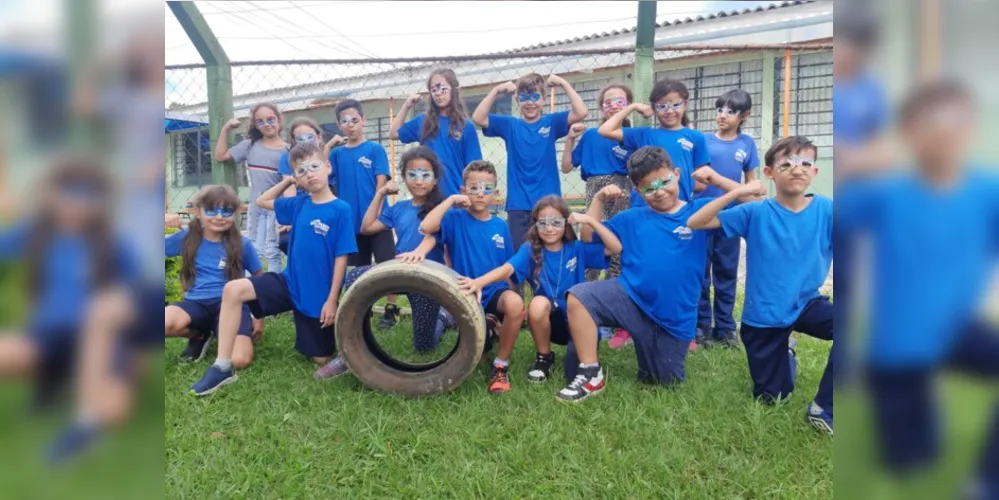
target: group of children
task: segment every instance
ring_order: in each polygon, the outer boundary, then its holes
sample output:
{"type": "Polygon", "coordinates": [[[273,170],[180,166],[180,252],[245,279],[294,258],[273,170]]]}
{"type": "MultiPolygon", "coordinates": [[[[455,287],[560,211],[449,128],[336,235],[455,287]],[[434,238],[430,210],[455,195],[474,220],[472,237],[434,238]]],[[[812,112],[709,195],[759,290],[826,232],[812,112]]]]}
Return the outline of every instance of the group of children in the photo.
{"type": "MultiPolygon", "coordinates": [[[[479,298],[490,326],[487,348],[499,337],[488,386],[491,394],[510,391],[510,359],[525,316],[538,353],[527,377],[536,383],[548,379],[556,360],[550,344],[567,345],[565,368],[567,385],[556,394],[563,401],[580,401],[605,389],[606,379],[598,358],[599,328],[617,328],[617,345],[634,342],[641,380],[665,385],[685,381],[685,359],[692,343],[736,345],[735,324],[732,318],[740,238],[747,240],[747,284],[741,331],[757,398],[771,402],[791,395],[797,368],[792,330],[832,341],[832,307],[819,293],[832,261],[832,201],[806,192],[816,172],[817,147],[804,137],[781,138],[766,152],[764,173],[776,186],[776,198],[770,198],[755,173],[758,162],[755,143],[740,130],[752,107],[748,93],[733,89],[717,99],[717,132],[708,136],[688,127],[688,89],[678,80],[657,81],[646,104],[635,103],[628,86],[614,84],[600,92],[601,126],[587,132],[581,122],[589,115],[585,103],[562,77],[531,74],[493,88],[469,118],[461,102],[457,79],[451,70],[436,70],[427,81],[427,112],[405,123],[404,116],[419,99],[413,95],[392,124],[391,137],[422,144],[404,153],[399,166],[411,199],[388,206],[384,197],[400,190],[391,178],[384,148],[363,138],[364,118],[360,103],[345,99],[335,110],[346,140],[336,136],[321,149],[322,135],[314,122],[300,119],[290,129],[294,142],[281,181],[256,197],[255,204],[288,231],[287,267],[243,279],[243,272],[260,273],[259,260],[233,224],[239,202],[221,187],[206,188],[197,202],[198,220],[182,235],[187,275],[188,297],[167,309],[168,332],[216,330],[219,356],[192,391],[203,396],[233,381],[252,355],[252,319],[293,310],[299,351],[320,364],[316,378],[330,378],[348,371],[340,358],[334,358],[333,329],[339,294],[371,264],[395,258],[411,263],[429,259],[449,265],[461,276],[458,286],[479,298]],[[475,127],[487,136],[504,138],[507,156],[506,222],[490,212],[500,191],[495,166],[482,158],[475,127]],[[587,213],[571,213],[561,193],[556,140],[568,136],[561,171],[579,167],[587,185],[587,213]],[[572,110],[544,114],[547,84],[563,87],[572,110]],[[502,92],[516,93],[520,118],[488,113],[495,99],[502,92]],[[629,127],[628,118],[635,111],[658,120],[658,128],[629,127]],[[522,287],[530,283],[534,297],[525,304],[522,287]],[[596,282],[593,272],[608,268],[606,280],[596,282]],[[712,275],[715,299],[713,314],[709,298],[712,275]]],[[[440,306],[427,297],[411,296],[415,348],[429,351],[440,341],[440,306]]],[[[808,422],[832,434],[831,357],[817,395],[806,411],[808,422]]],[[[281,119],[271,105],[257,105],[249,127],[260,131],[260,149],[276,145],[281,119]]],[[[252,144],[231,156],[251,158],[252,144]]]]}

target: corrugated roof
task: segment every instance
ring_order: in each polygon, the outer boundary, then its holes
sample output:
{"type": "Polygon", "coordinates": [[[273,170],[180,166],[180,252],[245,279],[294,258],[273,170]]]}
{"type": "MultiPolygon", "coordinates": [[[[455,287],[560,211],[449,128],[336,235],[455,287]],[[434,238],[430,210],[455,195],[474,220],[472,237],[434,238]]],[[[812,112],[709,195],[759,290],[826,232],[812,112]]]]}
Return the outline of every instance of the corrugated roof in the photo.
{"type": "MultiPolygon", "coordinates": [[[[656,28],[686,24],[719,18],[735,16],[772,10],[803,4],[811,3],[815,0],[798,0],[792,1],[775,2],[765,6],[761,5],[742,9],[735,9],[728,11],[720,11],[716,13],[705,15],[700,15],[693,18],[675,19],[671,22],[665,21],[656,24],[656,28]]],[[[637,29],[637,25],[630,28],[596,33],[584,36],[533,45],[526,47],[497,52],[499,54],[511,54],[535,51],[564,45],[625,34],[634,33],[637,29]]]]}

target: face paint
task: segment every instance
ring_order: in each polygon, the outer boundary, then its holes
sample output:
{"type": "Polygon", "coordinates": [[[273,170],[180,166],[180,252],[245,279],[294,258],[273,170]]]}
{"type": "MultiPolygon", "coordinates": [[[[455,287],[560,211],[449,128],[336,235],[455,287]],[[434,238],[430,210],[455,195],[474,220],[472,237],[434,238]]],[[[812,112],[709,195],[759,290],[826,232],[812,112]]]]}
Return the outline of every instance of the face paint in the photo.
{"type": "Polygon", "coordinates": [[[530,93],[518,93],[518,102],[522,104],[530,102],[532,103],[536,103],[540,101],[542,97],[541,93],[534,92],[530,93]]]}
{"type": "Polygon", "coordinates": [[[721,107],[716,109],[716,113],[718,116],[729,117],[736,117],[741,113],[728,107],[721,107]]]}
{"type": "Polygon", "coordinates": [[[255,120],[256,126],[261,127],[267,125],[275,125],[277,122],[277,118],[272,116],[265,119],[259,119],[255,120]]]}
{"type": "Polygon", "coordinates": [[[484,196],[492,195],[495,191],[495,185],[486,183],[486,182],[480,180],[466,186],[466,190],[469,195],[486,195],[484,196]]]}
{"type": "Polygon", "coordinates": [[[535,224],[538,231],[545,231],[549,229],[560,230],[564,228],[566,220],[561,217],[555,217],[549,216],[547,217],[539,218],[535,224]]]}
{"type": "Polygon", "coordinates": [[[794,168],[799,167],[803,169],[812,168],[814,163],[812,159],[801,157],[797,155],[793,155],[785,159],[775,167],[780,173],[789,173],[793,172],[794,168]]]}
{"type": "Polygon", "coordinates": [[[451,88],[449,86],[441,84],[437,84],[430,88],[430,92],[434,95],[446,95],[450,92],[451,88]]]}
{"type": "Polygon", "coordinates": [[[315,142],[318,137],[314,134],[310,133],[306,133],[295,137],[295,142],[298,144],[309,142],[315,142]]]}
{"type": "Polygon", "coordinates": [[[655,111],[660,113],[664,113],[670,110],[679,112],[684,108],[685,104],[682,100],[677,102],[673,103],[658,104],[660,103],[655,104],[655,111]]]}
{"type": "Polygon", "coordinates": [[[233,218],[235,211],[232,207],[214,207],[212,208],[202,207],[202,213],[207,217],[216,217],[220,215],[224,218],[233,218]]]}
{"type": "Polygon", "coordinates": [[[294,170],[295,177],[300,178],[305,177],[308,173],[317,172],[321,169],[323,165],[321,162],[313,160],[307,160],[301,162],[298,167],[294,170]]]}
{"type": "Polygon", "coordinates": [[[355,116],[355,117],[341,119],[340,122],[341,127],[345,127],[358,124],[360,122],[360,118],[355,116]]]}
{"type": "Polygon", "coordinates": [[[412,169],[406,171],[406,181],[423,181],[428,182],[434,180],[434,173],[432,170],[418,169],[412,169]]]}
{"type": "Polygon", "coordinates": [[[650,185],[640,189],[642,193],[645,197],[653,197],[658,190],[668,188],[674,179],[674,174],[670,174],[665,179],[659,178],[655,179],[650,185]]]}

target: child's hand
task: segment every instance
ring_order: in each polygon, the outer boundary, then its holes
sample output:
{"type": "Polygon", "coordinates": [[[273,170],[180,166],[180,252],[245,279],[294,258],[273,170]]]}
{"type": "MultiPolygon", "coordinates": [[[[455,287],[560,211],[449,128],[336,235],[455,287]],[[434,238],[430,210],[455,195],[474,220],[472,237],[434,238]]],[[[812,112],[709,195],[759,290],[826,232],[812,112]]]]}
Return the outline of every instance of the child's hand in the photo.
{"type": "Polygon", "coordinates": [[[400,190],[397,184],[393,181],[388,181],[379,191],[382,196],[387,195],[391,195],[398,194],[400,190]]]}
{"type": "Polygon", "coordinates": [[[616,200],[614,199],[620,198],[623,194],[622,190],[617,186],[612,184],[604,187],[598,193],[598,197],[603,201],[616,200]]]}
{"type": "Polygon", "coordinates": [[[343,137],[339,135],[335,135],[328,141],[327,146],[334,147],[341,144],[345,141],[344,137],[343,137]]]}
{"type": "Polygon", "coordinates": [[[576,139],[582,135],[587,128],[583,123],[574,123],[570,128],[568,136],[571,139],[576,139]]]}
{"type": "Polygon", "coordinates": [[[396,259],[403,263],[410,264],[418,264],[424,261],[425,257],[424,255],[417,252],[405,252],[407,253],[402,253],[396,256],[396,259]]]}
{"type": "Polygon", "coordinates": [[[277,228],[277,232],[278,234],[282,234],[291,230],[291,226],[289,225],[278,225],[277,228]]]}
{"type": "Polygon", "coordinates": [[[766,197],[767,193],[766,187],[758,180],[753,180],[739,187],[738,190],[740,197],[748,197],[761,198],[766,197]]]}
{"type": "Polygon", "coordinates": [[[517,84],[511,81],[499,85],[495,88],[500,92],[515,93],[517,90],[517,84]]]}
{"type": "Polygon", "coordinates": [[[561,86],[567,83],[563,78],[555,74],[551,74],[548,79],[547,83],[551,86],[561,86]]]}
{"type": "Polygon", "coordinates": [[[322,328],[325,328],[332,326],[335,322],[338,305],[336,300],[327,300],[322,307],[320,318],[322,328]]]}
{"type": "Polygon", "coordinates": [[[647,118],[651,118],[654,114],[653,109],[650,105],[642,103],[634,103],[632,106],[634,107],[635,111],[637,111],[647,118]]]}
{"type": "Polygon", "coordinates": [[[225,125],[226,130],[230,130],[239,126],[240,124],[240,120],[236,118],[232,118],[232,119],[228,121],[225,125]]]}
{"type": "Polygon", "coordinates": [[[474,293],[479,301],[481,301],[482,287],[478,280],[465,277],[459,277],[458,280],[459,288],[465,293],[470,294],[474,293]]]}
{"type": "Polygon", "coordinates": [[[258,343],[262,338],[264,331],[264,320],[256,318],[251,318],[252,330],[251,338],[253,343],[258,343]]]}
{"type": "Polygon", "coordinates": [[[576,225],[581,224],[591,225],[593,220],[589,215],[581,213],[571,212],[567,222],[572,225],[576,225]]]}
{"type": "Polygon", "coordinates": [[[464,208],[470,207],[471,202],[468,196],[460,194],[456,194],[449,197],[453,206],[456,206],[464,208]]]}
{"type": "Polygon", "coordinates": [[[169,228],[173,228],[180,229],[181,227],[181,219],[179,214],[165,213],[165,227],[169,228]]]}
{"type": "Polygon", "coordinates": [[[407,98],[406,105],[410,106],[414,106],[420,102],[423,98],[419,93],[415,93],[411,95],[407,98]]]}
{"type": "Polygon", "coordinates": [[[717,174],[710,166],[704,166],[694,171],[693,176],[694,180],[703,184],[707,185],[712,184],[714,179],[717,174]]]}

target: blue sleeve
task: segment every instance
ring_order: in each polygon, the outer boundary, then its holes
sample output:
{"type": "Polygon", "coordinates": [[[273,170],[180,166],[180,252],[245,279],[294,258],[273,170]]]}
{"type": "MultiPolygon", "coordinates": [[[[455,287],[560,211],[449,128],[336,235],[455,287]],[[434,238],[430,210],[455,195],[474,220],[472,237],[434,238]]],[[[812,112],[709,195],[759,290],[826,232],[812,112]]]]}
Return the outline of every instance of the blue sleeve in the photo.
{"type": "Polygon", "coordinates": [[[571,162],[574,167],[580,167],[582,160],[582,154],[587,134],[585,133],[580,136],[580,137],[571,155],[571,162]]]}
{"type": "Polygon", "coordinates": [[[31,223],[23,222],[9,229],[0,232],[0,259],[8,260],[20,257],[27,242],[31,227],[31,223]]]}
{"type": "Polygon", "coordinates": [[[561,111],[563,112],[552,113],[550,121],[550,125],[556,139],[564,137],[568,134],[569,128],[568,120],[570,113],[569,111],[561,111]]]}
{"type": "MultiPolygon", "coordinates": [[[[624,231],[627,224],[626,218],[622,217],[628,212],[625,211],[611,217],[608,221],[604,222],[605,227],[609,230],[621,240],[621,231],[624,231]]],[[[592,234],[592,240],[593,244],[599,244],[603,249],[603,243],[598,233],[594,232],[592,234]]]]}
{"type": "Polygon", "coordinates": [[[530,243],[524,243],[512,257],[506,262],[513,267],[515,274],[515,282],[522,283],[531,276],[533,260],[532,257],[532,249],[530,243]]]}
{"type": "Polygon", "coordinates": [[[722,211],[718,215],[721,227],[725,232],[726,236],[731,237],[739,236],[744,238],[748,233],[753,210],[762,205],[763,201],[756,201],[739,205],[722,211]]]}
{"type": "Polygon", "coordinates": [[[332,245],[335,258],[357,252],[356,238],[354,228],[351,212],[349,206],[344,203],[341,204],[336,223],[336,230],[334,234],[327,233],[327,237],[332,245]]]}
{"type": "Polygon", "coordinates": [[[605,253],[605,248],[603,244],[597,243],[582,243],[582,254],[586,269],[608,269],[608,262],[605,253]]]}
{"type": "Polygon", "coordinates": [[[746,140],[748,152],[748,156],[745,161],[743,167],[743,171],[751,171],[759,167],[760,164],[757,147],[755,143],[751,138],[747,136],[746,140]]]}
{"type": "Polygon", "coordinates": [[[287,152],[280,157],[278,171],[281,175],[286,176],[292,176],[293,174],[290,165],[290,154],[287,152]]]}
{"type": "Polygon", "coordinates": [[[295,215],[305,200],[305,196],[299,196],[291,198],[282,197],[275,200],[274,207],[275,216],[278,223],[282,225],[291,225],[294,223],[295,215]]]}
{"type": "Polygon", "coordinates": [[[402,143],[407,144],[419,141],[422,135],[422,126],[425,118],[425,114],[422,114],[406,122],[398,131],[398,135],[399,139],[402,143]]]}
{"type": "MultiPolygon", "coordinates": [[[[507,224],[503,223],[501,231],[505,242],[512,242],[512,238],[507,224]]],[[[504,245],[504,259],[509,260],[513,255],[514,251],[511,245],[504,245]]]]}
{"type": "Polygon", "coordinates": [[[375,145],[373,155],[373,168],[375,175],[383,175],[391,179],[391,174],[386,151],[380,144],[374,143],[375,145]]]}
{"type": "Polygon", "coordinates": [[[879,180],[872,181],[861,178],[843,176],[842,181],[837,181],[839,189],[835,201],[835,227],[837,231],[841,230],[846,231],[861,229],[871,223],[872,218],[881,212],[881,208],[877,204],[878,200],[882,199],[881,187],[885,181],[879,180]]]}
{"type": "Polygon", "coordinates": [[[462,137],[462,141],[465,165],[474,161],[483,159],[477,131],[475,125],[470,121],[466,120],[466,125],[462,137]]]}
{"type": "Polygon", "coordinates": [[[437,238],[440,243],[449,246],[453,245],[456,227],[458,223],[456,219],[458,215],[457,209],[449,209],[442,218],[437,238]]]}
{"type": "Polygon", "coordinates": [[[513,128],[514,123],[517,118],[505,115],[489,114],[489,126],[483,129],[483,134],[487,137],[500,137],[506,139],[508,139],[513,128]]]}
{"type": "Polygon", "coordinates": [[[623,139],[621,143],[623,148],[630,151],[636,150],[644,146],[648,145],[648,140],[647,136],[650,129],[642,127],[629,127],[627,128],[622,128],[623,139]]]}
{"type": "Polygon", "coordinates": [[[393,222],[395,215],[396,208],[398,205],[398,201],[396,204],[388,206],[382,210],[377,220],[385,225],[389,229],[395,228],[393,222]]]}
{"type": "Polygon", "coordinates": [[[164,247],[166,257],[176,257],[181,255],[183,241],[187,234],[188,230],[182,230],[166,236],[164,247]]]}
{"type": "Polygon", "coordinates": [[[257,251],[249,238],[243,237],[243,269],[251,274],[254,274],[262,270],[262,266],[257,251]]]}
{"type": "Polygon", "coordinates": [[[245,162],[247,157],[250,146],[250,139],[244,139],[244,140],[231,147],[229,150],[233,160],[237,163],[245,162]]]}
{"type": "Polygon", "coordinates": [[[693,135],[693,139],[694,147],[692,153],[692,158],[693,160],[692,165],[694,169],[711,163],[710,155],[709,155],[704,134],[696,131],[693,135]]]}
{"type": "Polygon", "coordinates": [[[630,208],[636,208],[648,206],[642,194],[637,191],[636,189],[632,188],[631,192],[630,203],[630,208]]]}

